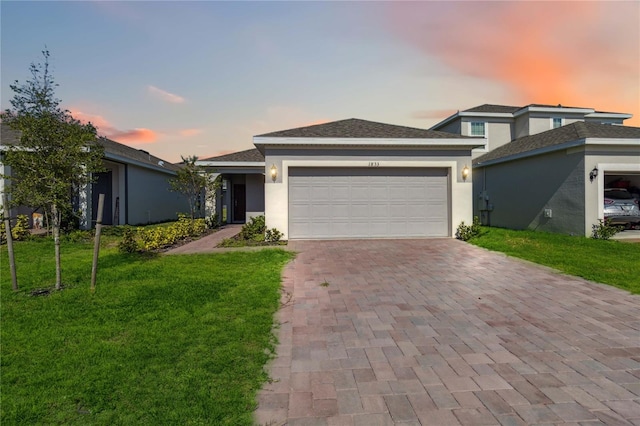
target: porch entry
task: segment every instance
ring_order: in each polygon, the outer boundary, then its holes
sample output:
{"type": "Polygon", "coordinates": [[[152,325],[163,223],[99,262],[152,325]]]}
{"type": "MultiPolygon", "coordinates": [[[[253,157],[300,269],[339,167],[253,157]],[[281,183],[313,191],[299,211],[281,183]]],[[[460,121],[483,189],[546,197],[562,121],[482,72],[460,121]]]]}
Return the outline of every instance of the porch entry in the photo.
{"type": "Polygon", "coordinates": [[[235,222],[240,222],[244,223],[246,220],[246,188],[245,184],[233,184],[232,189],[232,206],[233,204],[232,221],[235,222]]]}
{"type": "Polygon", "coordinates": [[[113,186],[112,181],[112,171],[96,173],[97,178],[92,187],[92,220],[91,227],[95,226],[95,224],[97,217],[99,194],[105,194],[104,203],[104,209],[102,223],[104,225],[113,225],[112,200],[112,190],[113,186]]]}

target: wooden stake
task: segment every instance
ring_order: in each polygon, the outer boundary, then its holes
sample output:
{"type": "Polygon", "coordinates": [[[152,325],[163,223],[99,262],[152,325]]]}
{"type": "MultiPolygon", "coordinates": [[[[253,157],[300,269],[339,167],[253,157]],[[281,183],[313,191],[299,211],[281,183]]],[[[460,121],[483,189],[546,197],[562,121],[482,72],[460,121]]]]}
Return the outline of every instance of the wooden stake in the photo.
{"type": "Polygon", "coordinates": [[[104,205],[104,200],[105,194],[99,194],[98,207],[96,225],[96,230],[94,244],[94,249],[92,270],[91,281],[91,291],[94,292],[95,291],[97,271],[97,266],[99,253],[101,232],[102,224],[102,220],[104,205]]]}
{"type": "Polygon", "coordinates": [[[4,213],[5,233],[6,231],[7,244],[9,260],[11,277],[12,281],[12,287],[13,291],[17,291],[18,287],[16,270],[15,261],[15,257],[13,247],[13,239],[11,231],[10,211],[8,205],[8,198],[5,192],[2,193],[2,198],[4,213]]]}

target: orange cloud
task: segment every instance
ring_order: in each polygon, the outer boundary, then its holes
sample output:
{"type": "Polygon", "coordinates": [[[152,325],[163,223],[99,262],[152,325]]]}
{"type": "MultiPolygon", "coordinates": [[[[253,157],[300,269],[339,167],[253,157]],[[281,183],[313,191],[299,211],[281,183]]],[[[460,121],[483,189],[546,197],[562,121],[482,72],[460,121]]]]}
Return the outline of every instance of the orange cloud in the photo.
{"type": "Polygon", "coordinates": [[[122,143],[129,144],[135,144],[152,143],[156,141],[157,137],[157,133],[152,130],[143,128],[132,129],[134,130],[121,131],[117,131],[109,136],[108,137],[122,143]]]}
{"type": "Polygon", "coordinates": [[[163,90],[159,88],[152,85],[147,85],[147,91],[154,96],[162,100],[170,103],[174,103],[181,104],[186,102],[185,98],[180,96],[163,90]]]}
{"type": "MultiPolygon", "coordinates": [[[[507,85],[511,91],[512,101],[521,104],[538,103],[571,105],[595,108],[599,110],[634,113],[634,118],[625,124],[640,125],[640,34],[638,22],[640,2],[484,2],[388,2],[391,29],[395,34],[432,58],[436,57],[452,71],[465,75],[497,81],[507,85]]],[[[468,107],[459,103],[454,93],[451,102],[454,107],[468,107]]]]}
{"type": "Polygon", "coordinates": [[[140,128],[129,130],[121,130],[114,127],[112,125],[109,121],[102,116],[83,112],[76,109],[71,109],[69,110],[73,117],[82,122],[86,123],[91,122],[98,130],[98,134],[121,143],[129,144],[152,143],[156,141],[158,134],[152,130],[144,128],[140,128]]]}

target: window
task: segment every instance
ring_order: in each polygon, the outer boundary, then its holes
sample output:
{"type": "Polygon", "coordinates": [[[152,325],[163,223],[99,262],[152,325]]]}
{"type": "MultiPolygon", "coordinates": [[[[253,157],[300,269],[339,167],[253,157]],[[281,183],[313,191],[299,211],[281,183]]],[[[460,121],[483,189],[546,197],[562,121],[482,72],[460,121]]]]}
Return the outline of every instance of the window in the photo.
{"type": "Polygon", "coordinates": [[[480,136],[484,137],[486,133],[485,132],[485,122],[472,122],[470,123],[471,133],[470,131],[471,136],[480,136]]]}
{"type": "Polygon", "coordinates": [[[554,117],[552,120],[552,128],[554,129],[562,126],[563,124],[563,119],[559,117],[554,117]]]}

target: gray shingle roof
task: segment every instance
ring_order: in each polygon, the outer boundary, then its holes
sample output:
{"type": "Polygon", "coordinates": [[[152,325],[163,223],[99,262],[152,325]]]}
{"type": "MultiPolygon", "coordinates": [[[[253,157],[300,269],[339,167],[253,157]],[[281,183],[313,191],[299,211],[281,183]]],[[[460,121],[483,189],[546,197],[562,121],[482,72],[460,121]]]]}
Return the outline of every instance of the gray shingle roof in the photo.
{"type": "Polygon", "coordinates": [[[521,110],[531,107],[536,108],[561,108],[584,109],[589,109],[591,108],[576,107],[563,105],[537,104],[531,104],[523,106],[510,106],[502,105],[485,104],[478,106],[464,110],[463,112],[493,113],[514,113],[521,110]]]}
{"type": "Polygon", "coordinates": [[[248,150],[212,157],[200,160],[201,161],[231,162],[263,162],[266,160],[261,152],[258,149],[254,148],[248,150]]]}
{"type": "Polygon", "coordinates": [[[478,106],[462,111],[465,112],[477,112],[498,113],[512,113],[522,108],[518,106],[510,106],[487,104],[482,105],[478,106]]]}
{"type": "Polygon", "coordinates": [[[473,161],[474,165],[481,165],[487,162],[504,158],[531,151],[582,139],[589,138],[631,139],[635,138],[640,139],[640,128],[627,126],[615,125],[607,125],[595,123],[583,122],[576,122],[571,124],[533,135],[522,137],[495,149],[484,155],[479,157],[473,161]]]}
{"type": "MultiPolygon", "coordinates": [[[[116,156],[125,160],[134,161],[148,165],[158,169],[163,169],[171,171],[178,171],[181,167],[161,159],[144,151],[133,148],[111,140],[106,138],[99,138],[97,142],[103,146],[105,151],[105,157],[116,156]]],[[[18,145],[20,141],[20,132],[12,129],[6,124],[0,125],[0,140],[3,145],[18,145]]]]}
{"type": "Polygon", "coordinates": [[[408,138],[431,139],[443,138],[450,139],[463,139],[468,137],[445,132],[394,125],[352,118],[343,120],[280,131],[273,132],[256,136],[257,137],[309,138],[362,138],[366,139],[379,138],[388,138],[395,139],[408,138]]]}
{"type": "Polygon", "coordinates": [[[125,159],[132,160],[159,168],[174,171],[181,169],[181,166],[177,164],[173,164],[153,155],[146,151],[133,148],[106,138],[101,138],[97,141],[104,147],[106,156],[107,158],[111,154],[125,159]]]}

